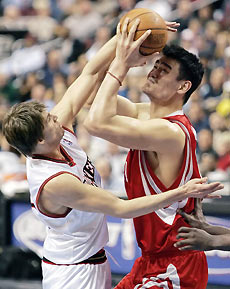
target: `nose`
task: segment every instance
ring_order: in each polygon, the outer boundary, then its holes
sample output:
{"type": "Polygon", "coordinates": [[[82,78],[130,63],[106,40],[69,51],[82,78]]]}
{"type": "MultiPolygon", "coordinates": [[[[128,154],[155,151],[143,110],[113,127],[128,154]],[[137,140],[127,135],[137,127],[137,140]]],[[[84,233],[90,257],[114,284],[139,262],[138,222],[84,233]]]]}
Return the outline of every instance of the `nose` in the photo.
{"type": "Polygon", "coordinates": [[[151,74],[151,76],[157,79],[159,78],[160,74],[160,69],[154,69],[151,74]]]}
{"type": "Polygon", "coordinates": [[[59,118],[55,115],[53,115],[53,119],[55,123],[58,119],[59,118]]]}

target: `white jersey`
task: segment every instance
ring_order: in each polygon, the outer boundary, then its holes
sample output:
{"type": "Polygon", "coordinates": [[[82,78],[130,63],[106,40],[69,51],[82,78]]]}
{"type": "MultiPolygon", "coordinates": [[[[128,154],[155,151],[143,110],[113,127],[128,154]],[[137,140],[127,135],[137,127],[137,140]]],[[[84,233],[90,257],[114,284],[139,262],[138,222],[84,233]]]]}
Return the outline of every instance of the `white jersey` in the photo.
{"type": "Polygon", "coordinates": [[[66,214],[61,215],[45,214],[40,211],[38,205],[38,201],[42,190],[46,183],[60,174],[67,173],[77,177],[83,182],[96,186],[100,186],[100,177],[96,170],[83,150],[78,146],[76,135],[72,132],[65,128],[65,132],[60,145],[60,149],[66,160],[54,159],[39,155],[36,155],[31,158],[27,158],[27,176],[29,184],[31,201],[34,213],[38,216],[38,218],[46,224],[47,228],[47,236],[44,243],[44,249],[43,254],[45,258],[57,264],[72,264],[80,262],[87,259],[95,254],[105,246],[108,241],[108,230],[104,214],[81,211],[69,208],[66,214]]]}

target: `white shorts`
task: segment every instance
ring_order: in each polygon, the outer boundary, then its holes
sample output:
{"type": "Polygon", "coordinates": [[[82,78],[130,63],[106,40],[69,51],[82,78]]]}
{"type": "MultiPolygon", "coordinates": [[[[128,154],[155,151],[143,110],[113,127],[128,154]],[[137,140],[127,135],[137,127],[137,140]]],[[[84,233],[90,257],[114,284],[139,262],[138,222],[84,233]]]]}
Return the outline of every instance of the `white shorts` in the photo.
{"type": "Polygon", "coordinates": [[[111,276],[110,265],[107,259],[104,263],[100,264],[87,264],[71,265],[67,266],[63,265],[54,265],[43,262],[42,263],[43,282],[42,280],[43,289],[111,289],[111,276]]]}

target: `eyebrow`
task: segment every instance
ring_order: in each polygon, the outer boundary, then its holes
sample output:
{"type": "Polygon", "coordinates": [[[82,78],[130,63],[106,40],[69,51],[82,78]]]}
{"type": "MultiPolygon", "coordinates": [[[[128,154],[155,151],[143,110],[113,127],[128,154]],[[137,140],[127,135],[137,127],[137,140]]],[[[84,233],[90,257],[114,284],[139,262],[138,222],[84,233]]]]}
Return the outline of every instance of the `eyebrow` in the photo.
{"type": "Polygon", "coordinates": [[[166,66],[167,68],[172,69],[172,68],[168,63],[164,62],[160,62],[160,60],[156,60],[155,64],[162,64],[166,66]]]}
{"type": "Polygon", "coordinates": [[[170,69],[172,69],[172,68],[169,64],[165,62],[162,62],[160,63],[166,66],[170,69]]]}

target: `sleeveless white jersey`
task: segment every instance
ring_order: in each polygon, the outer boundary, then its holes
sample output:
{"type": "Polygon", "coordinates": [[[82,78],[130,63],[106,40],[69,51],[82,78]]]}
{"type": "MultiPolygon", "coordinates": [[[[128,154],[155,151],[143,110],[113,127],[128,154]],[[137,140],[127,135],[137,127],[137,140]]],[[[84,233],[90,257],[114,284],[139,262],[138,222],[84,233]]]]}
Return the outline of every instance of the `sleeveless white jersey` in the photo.
{"type": "Polygon", "coordinates": [[[60,215],[51,215],[44,214],[39,210],[38,201],[40,194],[44,186],[48,181],[61,174],[68,173],[80,179],[83,183],[87,183],[96,186],[100,186],[100,177],[96,170],[85,153],[78,144],[75,134],[65,128],[65,132],[61,141],[60,150],[67,160],[53,159],[40,155],[36,155],[31,158],[27,158],[27,175],[30,191],[30,195],[33,211],[38,217],[47,227],[47,235],[44,243],[43,256],[57,264],[72,264],[80,262],[87,259],[96,253],[105,246],[108,241],[108,230],[104,214],[80,211],[70,208],[66,214],[60,215]]]}

